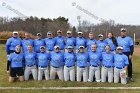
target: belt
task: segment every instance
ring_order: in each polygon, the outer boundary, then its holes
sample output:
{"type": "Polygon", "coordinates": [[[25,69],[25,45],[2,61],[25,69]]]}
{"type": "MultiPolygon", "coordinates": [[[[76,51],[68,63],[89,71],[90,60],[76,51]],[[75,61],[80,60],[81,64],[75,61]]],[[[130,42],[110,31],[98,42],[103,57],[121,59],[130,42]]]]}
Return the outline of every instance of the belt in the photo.
{"type": "Polygon", "coordinates": [[[81,66],[78,68],[85,68],[87,66],[81,66]]]}
{"type": "Polygon", "coordinates": [[[118,69],[123,69],[125,67],[114,67],[118,69]]]}
{"type": "Polygon", "coordinates": [[[89,65],[93,67],[98,67],[98,65],[89,65]]]}
{"type": "Polygon", "coordinates": [[[51,67],[58,68],[60,67],[53,66],[51,67]]]}
{"type": "Polygon", "coordinates": [[[27,67],[31,67],[36,65],[34,64],[32,65],[26,65],[27,67]]]}
{"type": "Polygon", "coordinates": [[[107,66],[103,65],[103,67],[110,68],[113,66],[107,66]]]}
{"type": "Polygon", "coordinates": [[[72,66],[68,66],[64,65],[69,68],[70,67],[74,67],[72,66]]]}
{"type": "Polygon", "coordinates": [[[41,68],[46,68],[48,66],[37,66],[41,68]]]}

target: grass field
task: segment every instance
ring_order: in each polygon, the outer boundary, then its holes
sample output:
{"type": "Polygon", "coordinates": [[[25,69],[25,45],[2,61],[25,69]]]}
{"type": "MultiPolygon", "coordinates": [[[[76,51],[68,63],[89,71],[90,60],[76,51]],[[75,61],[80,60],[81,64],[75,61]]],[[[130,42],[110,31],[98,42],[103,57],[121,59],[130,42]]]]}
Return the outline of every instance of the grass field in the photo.
{"type": "MultiPolygon", "coordinates": [[[[140,47],[137,46],[135,49],[136,52],[134,53],[133,58],[133,76],[134,82],[128,82],[128,84],[124,85],[120,84],[108,83],[100,83],[92,82],[93,83],[86,82],[88,83],[80,82],[65,82],[58,80],[54,80],[44,81],[46,80],[38,81],[29,80],[31,81],[18,82],[10,83],[8,81],[8,74],[6,72],[6,62],[7,60],[5,50],[5,46],[1,44],[0,47],[0,68],[1,66],[0,73],[0,87],[140,87],[140,72],[139,67],[140,69],[140,47]]],[[[126,93],[130,93],[134,92],[136,93],[140,93],[140,90],[106,90],[100,89],[102,90],[21,90],[23,91],[17,90],[0,90],[0,93],[20,93],[26,93],[24,92],[31,93],[38,93],[47,92],[51,93],[55,92],[62,93],[71,92],[69,93],[77,92],[82,93],[93,92],[95,91],[97,93],[122,93],[120,92],[126,93]]]]}

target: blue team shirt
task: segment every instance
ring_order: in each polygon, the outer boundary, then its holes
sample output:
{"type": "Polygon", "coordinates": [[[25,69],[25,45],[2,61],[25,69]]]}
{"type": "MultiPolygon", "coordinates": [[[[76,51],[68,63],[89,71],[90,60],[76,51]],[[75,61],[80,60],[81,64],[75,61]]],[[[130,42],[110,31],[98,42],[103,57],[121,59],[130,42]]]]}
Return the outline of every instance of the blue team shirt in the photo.
{"type": "Polygon", "coordinates": [[[55,36],[56,46],[57,44],[60,48],[60,50],[63,50],[65,45],[65,37],[63,36],[57,36],[56,38],[55,36]]]}
{"type": "Polygon", "coordinates": [[[67,37],[65,41],[66,46],[64,47],[67,48],[68,48],[69,45],[73,47],[74,48],[76,42],[74,37],[67,37]]]}
{"type": "Polygon", "coordinates": [[[113,67],[114,65],[114,53],[110,52],[106,53],[108,52],[102,52],[101,58],[102,60],[102,65],[106,66],[110,66],[113,67]]]}
{"type": "Polygon", "coordinates": [[[40,52],[40,48],[41,46],[45,46],[45,42],[44,39],[35,39],[34,42],[34,51],[36,52],[40,52]]]}
{"type": "Polygon", "coordinates": [[[11,63],[10,67],[13,68],[19,67],[23,67],[23,57],[24,57],[23,53],[16,54],[15,51],[13,54],[12,52],[8,58],[8,61],[11,61],[11,63]]]}
{"type": "Polygon", "coordinates": [[[7,54],[10,54],[9,52],[11,51],[9,50],[15,50],[15,48],[17,45],[21,45],[21,39],[18,37],[12,37],[8,39],[6,43],[6,50],[7,54]]]}
{"type": "Polygon", "coordinates": [[[36,59],[36,53],[34,52],[28,52],[28,51],[24,53],[24,55],[25,65],[32,66],[32,65],[36,65],[36,61],[35,63],[36,59]]]}
{"type": "Polygon", "coordinates": [[[81,52],[83,53],[80,52],[76,54],[76,58],[77,66],[80,67],[87,67],[88,66],[89,58],[88,53],[86,52],[81,52]]]}
{"type": "Polygon", "coordinates": [[[119,36],[117,39],[117,42],[118,46],[122,46],[123,48],[123,52],[130,52],[130,46],[134,45],[133,44],[133,41],[131,37],[127,36],[123,38],[124,37],[119,36]]]}
{"type": "Polygon", "coordinates": [[[79,46],[83,46],[86,47],[86,39],[83,37],[77,37],[76,40],[76,49],[80,48],[79,47],[79,46]]]}
{"type": "Polygon", "coordinates": [[[100,53],[96,51],[92,52],[91,50],[88,54],[89,54],[89,61],[90,65],[97,66],[101,65],[100,64],[101,57],[101,53],[100,53]]]}
{"type": "Polygon", "coordinates": [[[60,52],[53,52],[55,51],[51,52],[51,66],[60,67],[64,66],[64,53],[60,52]]]}
{"type": "Polygon", "coordinates": [[[91,50],[91,46],[92,44],[96,44],[96,40],[94,39],[88,39],[87,42],[86,47],[87,45],[87,51],[90,52],[91,50]]]}
{"type": "Polygon", "coordinates": [[[27,45],[29,45],[29,44],[33,46],[33,40],[28,38],[24,39],[22,41],[22,48],[23,52],[26,52],[27,50],[27,45]]]}
{"type": "Polygon", "coordinates": [[[96,44],[97,44],[97,51],[100,52],[104,52],[105,51],[105,47],[107,44],[105,40],[98,40],[96,44]]]}
{"type": "Polygon", "coordinates": [[[111,51],[114,51],[116,49],[116,45],[112,42],[112,38],[106,38],[105,40],[108,45],[110,45],[111,51]]]}
{"type": "Polygon", "coordinates": [[[50,54],[45,52],[39,52],[41,53],[37,53],[38,66],[40,66],[47,67],[48,65],[48,60],[50,60],[50,54]]]}
{"type": "Polygon", "coordinates": [[[128,66],[129,62],[128,61],[128,57],[126,55],[122,54],[114,54],[114,66],[117,67],[122,68],[126,66],[128,66]]]}
{"type": "Polygon", "coordinates": [[[51,51],[55,50],[54,49],[55,44],[56,42],[54,38],[46,38],[45,41],[46,46],[46,50],[51,51]]]}
{"type": "Polygon", "coordinates": [[[67,66],[74,66],[75,60],[75,53],[73,52],[65,52],[64,55],[64,59],[66,67],[67,66]]]}

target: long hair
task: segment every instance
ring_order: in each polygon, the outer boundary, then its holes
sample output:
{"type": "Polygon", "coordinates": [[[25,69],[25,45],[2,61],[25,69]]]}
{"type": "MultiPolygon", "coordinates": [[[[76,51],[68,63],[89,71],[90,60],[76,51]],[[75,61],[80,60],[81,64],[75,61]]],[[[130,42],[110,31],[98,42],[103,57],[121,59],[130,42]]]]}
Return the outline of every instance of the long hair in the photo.
{"type": "Polygon", "coordinates": [[[108,32],[112,34],[112,39],[113,45],[114,43],[117,47],[117,41],[113,34],[114,33],[108,32]]]}

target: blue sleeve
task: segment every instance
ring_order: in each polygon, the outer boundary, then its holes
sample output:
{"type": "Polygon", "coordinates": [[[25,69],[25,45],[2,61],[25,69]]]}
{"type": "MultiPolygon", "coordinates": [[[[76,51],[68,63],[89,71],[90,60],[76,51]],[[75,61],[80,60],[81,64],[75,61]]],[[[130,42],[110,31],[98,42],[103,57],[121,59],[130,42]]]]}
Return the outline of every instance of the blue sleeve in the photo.
{"type": "Polygon", "coordinates": [[[9,58],[8,56],[8,61],[12,61],[12,54],[10,54],[9,58]]]}
{"type": "Polygon", "coordinates": [[[125,60],[125,66],[128,66],[129,64],[128,58],[125,54],[124,56],[125,60]]]}
{"type": "Polygon", "coordinates": [[[133,41],[130,37],[130,46],[134,45],[133,42],[133,41]]]}
{"type": "Polygon", "coordinates": [[[6,53],[9,54],[10,54],[9,48],[11,43],[11,39],[8,39],[6,43],[6,53]]]}

